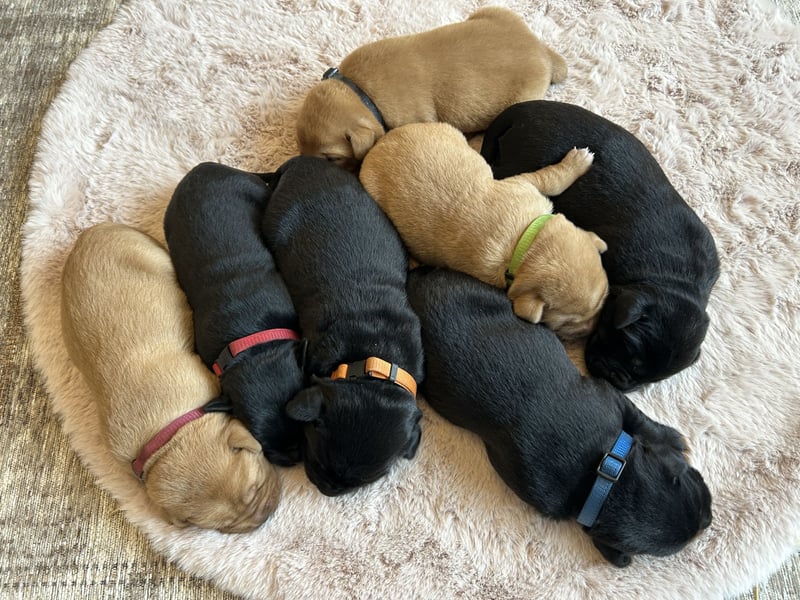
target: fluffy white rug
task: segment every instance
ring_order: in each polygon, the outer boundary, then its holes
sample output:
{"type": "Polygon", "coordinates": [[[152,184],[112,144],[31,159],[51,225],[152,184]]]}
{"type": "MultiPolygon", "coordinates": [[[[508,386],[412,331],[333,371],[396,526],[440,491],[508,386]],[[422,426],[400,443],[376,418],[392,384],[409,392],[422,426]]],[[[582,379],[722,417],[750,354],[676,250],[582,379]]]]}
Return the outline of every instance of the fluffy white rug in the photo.
{"type": "Polygon", "coordinates": [[[46,118],[31,182],[31,210],[24,228],[23,284],[26,318],[38,366],[44,374],[53,404],[77,453],[157,550],[187,570],[248,598],[537,598],[716,598],[740,592],[778,567],[800,544],[800,310],[800,212],[796,198],[800,187],[800,55],[798,30],[769,6],[754,0],[568,0],[501,2],[523,15],[533,31],[567,58],[571,74],[546,97],[581,104],[632,130],[655,154],[674,184],[715,233],[723,269],[709,306],[712,324],[700,363],[677,376],[631,396],[644,411],[686,433],[695,463],[705,476],[715,498],[713,527],[683,552],[668,558],[638,557],[630,568],[620,571],[604,562],[576,523],[547,521],[513,495],[494,473],[477,438],[446,423],[424,404],[423,441],[415,461],[403,461],[382,481],[349,497],[326,498],[310,485],[300,467],[283,470],[284,496],[276,515],[256,532],[244,536],[174,529],[155,519],[128,468],[111,460],[98,435],[97,418],[85,386],[67,358],[60,336],[59,281],[62,262],[80,230],[107,219],[132,224],[162,240],[162,212],[175,184],[196,162],[214,160],[252,170],[272,170],[295,153],[293,125],[304,92],[332,65],[357,46],[380,37],[421,31],[465,18],[480,2],[329,0],[315,1],[131,0],[79,58],[46,118]]]}

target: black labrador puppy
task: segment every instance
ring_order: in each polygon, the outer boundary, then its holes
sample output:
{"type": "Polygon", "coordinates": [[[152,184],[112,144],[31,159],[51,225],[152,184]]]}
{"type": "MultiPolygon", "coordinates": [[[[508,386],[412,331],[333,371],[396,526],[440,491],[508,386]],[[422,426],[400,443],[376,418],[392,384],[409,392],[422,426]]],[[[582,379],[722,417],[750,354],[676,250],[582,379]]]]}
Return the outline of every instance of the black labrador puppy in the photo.
{"type": "Polygon", "coordinates": [[[633,554],[667,555],[678,551],[711,521],[711,495],[700,473],[686,463],[684,440],[675,429],[652,421],[607,381],[581,376],[553,331],[517,318],[504,292],[463,274],[448,270],[420,267],[409,273],[408,297],[421,319],[426,375],[422,391],[430,405],[451,422],[481,436],[493,467],[519,497],[552,519],[577,519],[604,557],[619,568],[629,565],[633,554]]]}
{"type": "Polygon", "coordinates": [[[415,401],[416,383],[421,381],[423,361],[419,321],[408,303],[405,290],[408,265],[406,252],[393,225],[360,184],[356,176],[323,159],[311,157],[296,157],[283,164],[270,183],[272,194],[265,209],[263,235],[283,275],[297,311],[302,332],[308,343],[306,368],[311,385],[288,403],[286,410],[291,417],[305,423],[304,464],[309,478],[325,495],[336,495],[381,478],[399,457],[412,458],[420,441],[420,412],[415,401]]]}
{"type": "Polygon", "coordinates": [[[265,181],[259,176],[216,163],[202,163],[193,168],[179,183],[166,210],[164,222],[166,240],[179,282],[193,311],[196,350],[204,362],[220,376],[222,403],[229,403],[236,418],[240,419],[260,443],[267,458],[277,465],[291,465],[300,461],[301,426],[285,414],[284,406],[303,386],[303,358],[304,342],[299,339],[297,317],[290,297],[271,255],[261,237],[260,226],[269,191],[265,181]]]}
{"type": "Polygon", "coordinates": [[[719,260],[711,233],[673,187],[655,159],[634,135],[604,118],[575,105],[549,101],[533,101],[512,105],[497,117],[486,132],[481,152],[499,179],[551,165],[572,147],[589,147],[596,155],[591,169],[560,195],[552,198],[554,208],[580,227],[597,233],[609,246],[601,258],[611,286],[596,329],[586,343],[586,361],[589,371],[625,391],[670,376],[696,362],[709,324],[706,308],[712,287],[719,276],[719,260]]]}

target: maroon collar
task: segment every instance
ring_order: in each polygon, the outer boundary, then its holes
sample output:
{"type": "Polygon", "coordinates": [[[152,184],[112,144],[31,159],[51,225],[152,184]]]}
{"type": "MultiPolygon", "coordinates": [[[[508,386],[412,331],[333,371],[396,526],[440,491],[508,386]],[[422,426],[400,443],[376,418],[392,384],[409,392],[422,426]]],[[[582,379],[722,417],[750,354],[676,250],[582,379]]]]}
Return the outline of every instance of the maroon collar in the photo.
{"type": "Polygon", "coordinates": [[[275,328],[258,332],[236,340],[227,345],[222,351],[212,367],[213,371],[217,376],[221,376],[225,369],[235,356],[245,350],[257,345],[274,341],[283,340],[300,340],[299,334],[293,330],[286,328],[275,328]]]}
{"type": "Polygon", "coordinates": [[[144,467],[149,458],[165,445],[183,426],[207,414],[204,406],[192,410],[182,415],[171,422],[157,433],[143,448],[138,456],[132,463],[132,468],[135,474],[140,480],[144,481],[144,467]]]}

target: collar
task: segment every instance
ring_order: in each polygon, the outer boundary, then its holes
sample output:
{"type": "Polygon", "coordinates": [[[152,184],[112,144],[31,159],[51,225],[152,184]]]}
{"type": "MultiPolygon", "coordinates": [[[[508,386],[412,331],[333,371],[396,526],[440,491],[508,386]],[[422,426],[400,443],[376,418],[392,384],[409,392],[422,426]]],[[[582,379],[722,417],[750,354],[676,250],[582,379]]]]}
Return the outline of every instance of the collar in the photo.
{"type": "Polygon", "coordinates": [[[390,363],[377,357],[369,357],[367,359],[347,364],[342,364],[332,373],[331,378],[333,380],[345,378],[350,379],[361,377],[369,377],[387,380],[403,388],[413,396],[416,396],[417,385],[412,375],[394,363],[390,363]]]}
{"type": "Polygon", "coordinates": [[[622,431],[611,450],[604,455],[597,468],[598,475],[586,501],[577,519],[580,524],[589,527],[593,525],[614,484],[618,481],[626,463],[626,459],[632,447],[633,439],[628,433],[622,431]]]}
{"type": "Polygon", "coordinates": [[[214,373],[219,377],[236,355],[254,346],[274,341],[283,340],[299,340],[300,338],[297,332],[293,330],[285,328],[273,328],[275,329],[264,330],[233,341],[224,348],[217,359],[212,366],[214,373]]]}
{"type": "Polygon", "coordinates": [[[522,234],[514,249],[511,260],[505,274],[507,287],[513,283],[516,272],[520,265],[525,254],[532,244],[535,238],[545,225],[554,215],[552,214],[543,214],[532,221],[522,234]]]}
{"type": "Polygon", "coordinates": [[[331,67],[325,71],[321,80],[331,79],[335,79],[340,81],[346,85],[357,94],[362,103],[367,107],[385,131],[389,130],[378,108],[366,93],[353,81],[340,73],[338,67],[331,67]]]}
{"type": "Polygon", "coordinates": [[[231,410],[230,405],[223,401],[214,400],[201,407],[192,410],[184,414],[172,421],[158,432],[143,448],[137,458],[132,461],[131,465],[134,473],[140,481],[144,481],[144,471],[147,461],[159,450],[164,447],[181,428],[187,424],[209,413],[220,412],[228,412],[231,410]]]}

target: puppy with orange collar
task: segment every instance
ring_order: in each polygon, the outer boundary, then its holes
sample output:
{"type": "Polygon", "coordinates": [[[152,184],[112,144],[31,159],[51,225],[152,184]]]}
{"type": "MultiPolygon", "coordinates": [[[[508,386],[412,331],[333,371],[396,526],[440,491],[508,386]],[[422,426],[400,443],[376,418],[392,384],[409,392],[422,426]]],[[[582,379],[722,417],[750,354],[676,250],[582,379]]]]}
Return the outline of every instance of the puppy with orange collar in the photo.
{"type": "Polygon", "coordinates": [[[276,474],[265,459],[259,444],[241,423],[224,412],[217,412],[214,401],[220,391],[217,378],[193,351],[192,316],[187,300],[178,284],[168,253],[152,237],[120,224],[100,224],[82,233],[70,254],[63,270],[62,325],[64,338],[69,354],[93,393],[109,448],[116,459],[130,466],[164,519],[179,527],[191,525],[229,532],[246,532],[259,526],[276,508],[280,490],[276,474]]]}
{"type": "Polygon", "coordinates": [[[467,273],[485,282],[507,290],[517,315],[534,323],[542,322],[566,339],[587,335],[594,326],[608,290],[608,281],[599,256],[607,246],[597,235],[577,227],[561,215],[552,215],[552,204],[545,195],[558,195],[591,167],[593,156],[587,149],[572,150],[557,164],[500,181],[494,179],[490,167],[468,143],[463,134],[451,126],[443,123],[425,123],[402,126],[386,134],[365,157],[359,174],[362,184],[392,220],[411,254],[423,264],[447,267],[467,273]]]}
{"type": "Polygon", "coordinates": [[[505,108],[517,102],[542,98],[551,82],[561,82],[567,75],[567,65],[562,57],[539,40],[520,17],[506,8],[487,7],[474,12],[466,21],[448,25],[418,34],[388,38],[360,47],[346,57],[337,69],[329,69],[321,82],[311,88],[301,108],[297,123],[297,137],[300,153],[323,157],[353,171],[372,145],[389,129],[413,122],[448,122],[464,132],[482,131],[505,108]]]}

